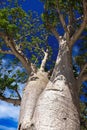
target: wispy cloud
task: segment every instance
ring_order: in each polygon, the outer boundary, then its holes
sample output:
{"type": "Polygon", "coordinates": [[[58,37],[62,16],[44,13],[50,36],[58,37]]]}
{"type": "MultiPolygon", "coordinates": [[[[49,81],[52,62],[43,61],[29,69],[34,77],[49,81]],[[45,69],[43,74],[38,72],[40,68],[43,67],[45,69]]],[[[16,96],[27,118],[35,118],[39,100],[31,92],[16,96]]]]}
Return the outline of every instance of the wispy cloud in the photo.
{"type": "Polygon", "coordinates": [[[5,118],[3,119],[10,118],[15,121],[18,121],[19,115],[19,107],[16,107],[11,104],[1,101],[0,102],[0,119],[5,118]]]}
{"type": "Polygon", "coordinates": [[[7,127],[0,125],[0,130],[18,130],[16,128],[12,127],[7,127]]]}

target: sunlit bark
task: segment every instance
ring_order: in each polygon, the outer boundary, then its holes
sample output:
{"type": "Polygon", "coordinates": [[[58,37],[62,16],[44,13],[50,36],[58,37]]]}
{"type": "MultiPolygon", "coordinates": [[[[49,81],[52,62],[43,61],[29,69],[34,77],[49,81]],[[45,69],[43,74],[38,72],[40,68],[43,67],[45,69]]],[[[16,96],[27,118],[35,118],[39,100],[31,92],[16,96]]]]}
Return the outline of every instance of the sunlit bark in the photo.
{"type": "Polygon", "coordinates": [[[64,40],[60,43],[59,54],[57,58],[56,63],[51,79],[47,85],[45,89],[41,95],[37,103],[34,115],[34,121],[35,130],[80,130],[79,110],[79,105],[78,88],[76,85],[76,81],[73,74],[72,69],[72,67],[70,57],[70,52],[68,47],[64,40]]]}

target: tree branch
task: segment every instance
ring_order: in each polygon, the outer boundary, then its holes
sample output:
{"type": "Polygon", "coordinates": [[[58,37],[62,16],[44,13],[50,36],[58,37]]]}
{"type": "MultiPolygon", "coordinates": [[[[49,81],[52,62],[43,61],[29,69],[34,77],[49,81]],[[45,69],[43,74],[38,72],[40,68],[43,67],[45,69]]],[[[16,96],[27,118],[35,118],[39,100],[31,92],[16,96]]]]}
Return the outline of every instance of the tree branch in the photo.
{"type": "Polygon", "coordinates": [[[19,99],[17,99],[7,98],[2,95],[0,95],[0,100],[5,101],[9,103],[11,103],[15,105],[15,106],[19,106],[21,104],[21,100],[19,99]]]}
{"type": "Polygon", "coordinates": [[[16,44],[12,38],[9,38],[11,37],[1,32],[0,33],[0,37],[2,37],[7,45],[9,47],[10,47],[11,50],[14,55],[20,60],[27,71],[28,74],[30,74],[32,70],[31,67],[31,63],[24,55],[21,51],[17,49],[16,44]]]}
{"type": "MultiPolygon", "coordinates": [[[[17,50],[14,41],[11,39],[9,43],[9,46],[16,57],[22,62],[23,65],[26,69],[29,75],[31,73],[31,62],[21,52],[17,50]]],[[[6,39],[7,40],[7,39],[6,39]]],[[[8,42],[8,41],[7,42],[8,42]]]]}
{"type": "Polygon", "coordinates": [[[57,11],[59,15],[60,21],[66,33],[68,33],[68,30],[64,19],[63,15],[60,10],[59,4],[59,0],[57,0],[57,11]]]}
{"type": "Polygon", "coordinates": [[[48,14],[49,15],[47,10],[46,7],[46,5],[44,8],[46,16],[46,27],[51,31],[58,41],[60,41],[60,36],[58,32],[56,30],[50,23],[48,18],[49,18],[48,14]]]}
{"type": "Polygon", "coordinates": [[[73,25],[74,17],[73,7],[70,3],[69,12],[68,21],[70,26],[72,26],[73,25]]]}
{"type": "Polygon", "coordinates": [[[72,25],[72,24],[77,22],[83,19],[85,17],[83,15],[77,18],[74,17],[74,14],[73,7],[74,6],[70,5],[69,14],[69,18],[68,22],[69,20],[69,25],[73,26],[72,25]]]}
{"type": "Polygon", "coordinates": [[[10,47],[10,48],[12,52],[21,62],[27,71],[28,74],[30,74],[32,70],[31,66],[31,62],[26,58],[28,57],[25,57],[23,53],[19,50],[17,49],[15,41],[9,36],[6,34],[2,32],[0,32],[0,38],[1,36],[4,40],[7,46],[10,47]]]}
{"type": "Polygon", "coordinates": [[[44,54],[44,58],[43,59],[40,67],[40,71],[45,71],[45,67],[48,57],[48,50],[47,48],[46,53],[43,49],[44,54]]]}
{"type": "Polygon", "coordinates": [[[50,30],[56,38],[59,42],[61,39],[61,37],[54,27],[53,27],[49,25],[50,30]]]}
{"type": "Polygon", "coordinates": [[[83,21],[79,28],[74,34],[71,38],[70,43],[71,49],[72,47],[79,37],[85,28],[87,24],[87,4],[86,0],[83,0],[83,9],[84,13],[83,11],[84,15],[83,21]]]}
{"type": "Polygon", "coordinates": [[[15,91],[17,94],[20,100],[21,100],[21,97],[17,89],[15,89],[15,91]]]}
{"type": "Polygon", "coordinates": [[[83,73],[77,80],[77,85],[79,90],[81,89],[79,89],[82,83],[82,82],[87,81],[87,73],[83,73]]]}
{"type": "Polygon", "coordinates": [[[75,19],[76,22],[82,20],[84,18],[83,14],[82,16],[77,18],[78,19],[75,19]]]}
{"type": "Polygon", "coordinates": [[[87,62],[82,68],[80,73],[79,76],[80,77],[81,77],[87,67],[87,62]]]}
{"type": "Polygon", "coordinates": [[[87,73],[85,73],[85,71],[87,67],[87,62],[83,67],[77,79],[77,82],[79,86],[83,83],[82,82],[87,80],[87,73]]]}
{"type": "Polygon", "coordinates": [[[12,54],[14,53],[10,50],[6,51],[8,50],[1,50],[0,48],[0,53],[5,54],[12,54]]]}
{"type": "Polygon", "coordinates": [[[22,36],[18,39],[13,41],[15,41],[16,42],[23,39],[24,38],[30,35],[30,34],[31,33],[27,34],[23,36],[22,36]]]}

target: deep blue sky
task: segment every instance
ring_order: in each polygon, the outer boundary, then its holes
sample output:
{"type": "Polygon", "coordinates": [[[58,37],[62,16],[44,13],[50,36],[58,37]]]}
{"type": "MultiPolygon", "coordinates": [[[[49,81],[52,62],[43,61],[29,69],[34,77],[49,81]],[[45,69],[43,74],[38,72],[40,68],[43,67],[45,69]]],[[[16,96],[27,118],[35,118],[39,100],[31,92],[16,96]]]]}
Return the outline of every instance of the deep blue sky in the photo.
{"type": "Polygon", "coordinates": [[[37,11],[39,15],[40,14],[43,12],[43,3],[39,1],[41,0],[26,0],[26,2],[24,2],[23,7],[24,10],[29,11],[27,10],[37,11]]]}

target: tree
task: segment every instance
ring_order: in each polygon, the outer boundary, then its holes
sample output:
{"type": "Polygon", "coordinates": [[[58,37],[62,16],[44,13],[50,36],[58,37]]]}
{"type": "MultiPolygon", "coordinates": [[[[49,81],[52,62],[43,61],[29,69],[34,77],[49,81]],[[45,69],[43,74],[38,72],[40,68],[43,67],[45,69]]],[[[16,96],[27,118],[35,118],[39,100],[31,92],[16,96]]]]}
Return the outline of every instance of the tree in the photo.
{"type": "MultiPolygon", "coordinates": [[[[42,26],[38,25],[36,19],[31,19],[31,13],[28,15],[17,5],[9,10],[8,8],[1,9],[0,15],[2,22],[0,20],[0,27],[1,27],[0,31],[1,43],[1,48],[0,52],[4,54],[12,54],[16,56],[25,68],[27,72],[29,77],[26,85],[23,91],[23,95],[22,97],[20,114],[18,130],[47,130],[45,129],[52,130],[80,130],[80,110],[79,95],[80,87],[83,82],[87,80],[87,70],[86,72],[87,64],[87,57],[86,59],[87,52],[85,51],[74,59],[80,69],[77,69],[78,75],[75,76],[73,72],[72,51],[74,45],[79,39],[83,39],[81,41],[85,45],[85,41],[87,40],[86,36],[87,26],[87,0],[75,0],[74,2],[69,0],[63,1],[65,0],[48,0],[44,1],[44,13],[42,14],[42,18],[45,24],[44,24],[48,31],[48,33],[42,26]],[[50,48],[47,42],[49,31],[55,36],[59,45],[59,51],[55,63],[55,67],[49,67],[50,70],[46,69],[46,63],[49,57],[50,53],[50,48]],[[27,48],[30,54],[30,50],[33,57],[27,57],[27,48]],[[3,47],[4,43],[7,49],[3,50],[3,47]],[[36,65],[35,63],[34,60],[38,60],[36,65]],[[62,28],[61,32],[58,31],[62,28]],[[83,54],[84,52],[84,61],[83,58],[83,54]],[[39,61],[37,57],[41,59],[39,61]],[[37,26],[38,30],[35,29],[37,26]],[[76,12],[78,14],[76,17],[76,12]],[[32,54],[32,50],[34,50],[33,52],[32,54]],[[38,63],[40,61],[42,63],[38,63]],[[33,22],[33,27],[32,25],[33,22]]],[[[15,101],[15,106],[17,103],[15,101]]],[[[81,43],[81,47],[83,46],[81,43]]]]}

